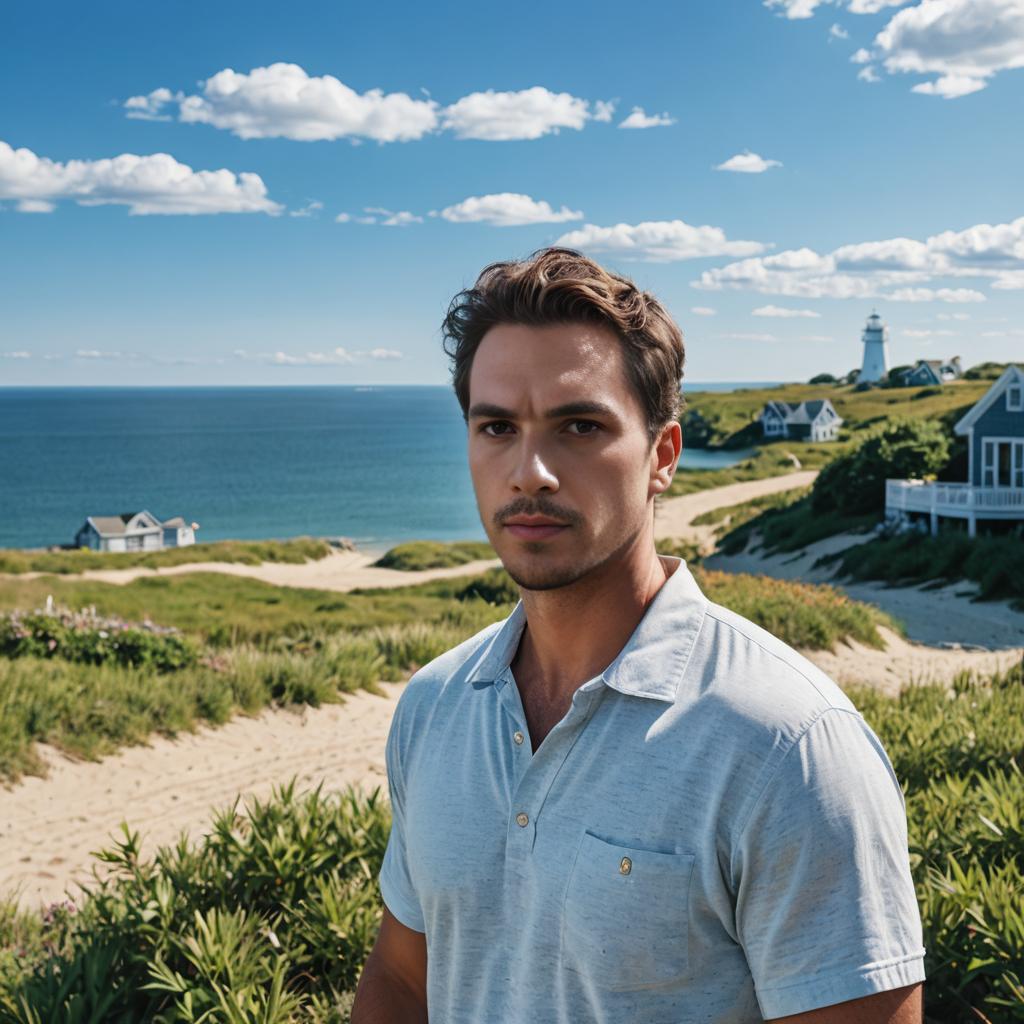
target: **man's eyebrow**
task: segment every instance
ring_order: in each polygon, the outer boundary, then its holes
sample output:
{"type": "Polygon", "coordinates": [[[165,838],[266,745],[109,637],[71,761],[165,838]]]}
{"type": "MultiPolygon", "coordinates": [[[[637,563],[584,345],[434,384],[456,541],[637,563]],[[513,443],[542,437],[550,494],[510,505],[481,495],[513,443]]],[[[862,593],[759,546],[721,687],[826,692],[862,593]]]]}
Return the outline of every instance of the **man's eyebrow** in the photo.
{"type": "MultiPolygon", "coordinates": [[[[609,406],[601,402],[586,400],[581,400],[560,405],[547,410],[545,414],[546,418],[559,418],[568,416],[587,415],[600,415],[612,418],[616,417],[615,411],[609,406]]],[[[516,419],[516,413],[512,410],[490,403],[477,403],[470,407],[468,414],[468,418],[479,418],[484,417],[500,419],[516,419]]]]}

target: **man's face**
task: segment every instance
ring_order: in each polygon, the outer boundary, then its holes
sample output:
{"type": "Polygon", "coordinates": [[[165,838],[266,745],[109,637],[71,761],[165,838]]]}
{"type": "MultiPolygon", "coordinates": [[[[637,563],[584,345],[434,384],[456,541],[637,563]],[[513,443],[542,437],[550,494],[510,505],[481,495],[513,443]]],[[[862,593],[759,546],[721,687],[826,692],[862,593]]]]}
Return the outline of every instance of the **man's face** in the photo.
{"type": "Polygon", "coordinates": [[[488,331],[475,353],[469,378],[468,447],[470,468],[480,515],[488,537],[511,577],[525,589],[544,590],[569,585],[623,553],[649,522],[652,473],[657,459],[648,438],[644,409],[628,380],[622,344],[610,328],[588,325],[499,325],[488,331]]]}

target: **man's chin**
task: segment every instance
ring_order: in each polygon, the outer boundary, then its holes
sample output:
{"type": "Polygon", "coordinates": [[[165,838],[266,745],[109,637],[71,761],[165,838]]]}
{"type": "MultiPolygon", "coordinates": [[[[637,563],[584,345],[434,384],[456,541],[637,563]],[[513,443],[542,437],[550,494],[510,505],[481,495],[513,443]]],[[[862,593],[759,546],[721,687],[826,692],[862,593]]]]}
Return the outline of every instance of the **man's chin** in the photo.
{"type": "Polygon", "coordinates": [[[505,569],[514,582],[523,590],[536,591],[545,591],[557,589],[572,585],[586,575],[590,567],[583,567],[576,565],[543,564],[543,556],[539,556],[536,564],[532,566],[524,565],[521,559],[508,562],[503,561],[505,569]]]}

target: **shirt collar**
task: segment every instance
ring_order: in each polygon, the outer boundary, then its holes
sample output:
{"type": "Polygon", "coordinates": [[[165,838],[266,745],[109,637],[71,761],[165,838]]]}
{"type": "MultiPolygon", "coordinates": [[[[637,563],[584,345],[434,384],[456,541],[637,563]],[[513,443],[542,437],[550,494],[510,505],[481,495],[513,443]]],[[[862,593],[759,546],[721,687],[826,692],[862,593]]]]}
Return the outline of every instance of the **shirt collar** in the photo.
{"type": "MultiPolygon", "coordinates": [[[[682,558],[662,555],[661,559],[670,568],[675,564],[675,570],[658,591],[626,644],[600,677],[607,686],[625,694],[671,702],[675,697],[678,684],[684,673],[709,604],[682,558]]],[[[520,599],[509,616],[484,644],[467,678],[470,683],[504,681],[526,624],[525,610],[520,599]]]]}

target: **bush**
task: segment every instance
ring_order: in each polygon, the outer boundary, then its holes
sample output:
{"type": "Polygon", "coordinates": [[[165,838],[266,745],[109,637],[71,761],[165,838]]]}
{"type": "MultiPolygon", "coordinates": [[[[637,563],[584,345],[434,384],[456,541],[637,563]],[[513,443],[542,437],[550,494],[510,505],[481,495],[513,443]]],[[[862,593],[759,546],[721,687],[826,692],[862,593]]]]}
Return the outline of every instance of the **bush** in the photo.
{"type": "Polygon", "coordinates": [[[812,385],[831,384],[838,384],[837,379],[834,375],[827,373],[820,373],[811,378],[808,383],[812,385]]]}
{"type": "Polygon", "coordinates": [[[139,835],[124,827],[124,838],[98,855],[109,876],[94,882],[81,904],[28,926],[9,913],[0,917],[0,1023],[9,1024],[103,1021],[227,1022],[273,1024],[344,1019],[337,1008],[344,992],[353,988],[380,923],[378,878],[391,818],[378,791],[366,797],[352,791],[326,796],[319,789],[299,797],[292,782],[276,790],[269,802],[254,801],[242,814],[235,805],[216,816],[211,833],[194,844],[183,838],[145,863],[139,856],[139,835]],[[25,941],[31,939],[14,962],[8,957],[14,943],[25,941]]]}
{"type": "Polygon", "coordinates": [[[496,554],[488,543],[476,541],[464,541],[449,543],[433,541],[415,541],[399,545],[389,550],[373,564],[379,567],[409,571],[420,571],[433,568],[442,568],[466,564],[472,561],[495,558],[496,554]]]}
{"type": "Polygon", "coordinates": [[[839,512],[845,515],[881,513],[885,505],[885,483],[888,478],[919,478],[935,473],[944,466],[949,457],[950,445],[947,433],[936,423],[923,420],[893,420],[887,425],[865,437],[855,448],[826,465],[814,482],[810,504],[817,514],[839,512]]]}

